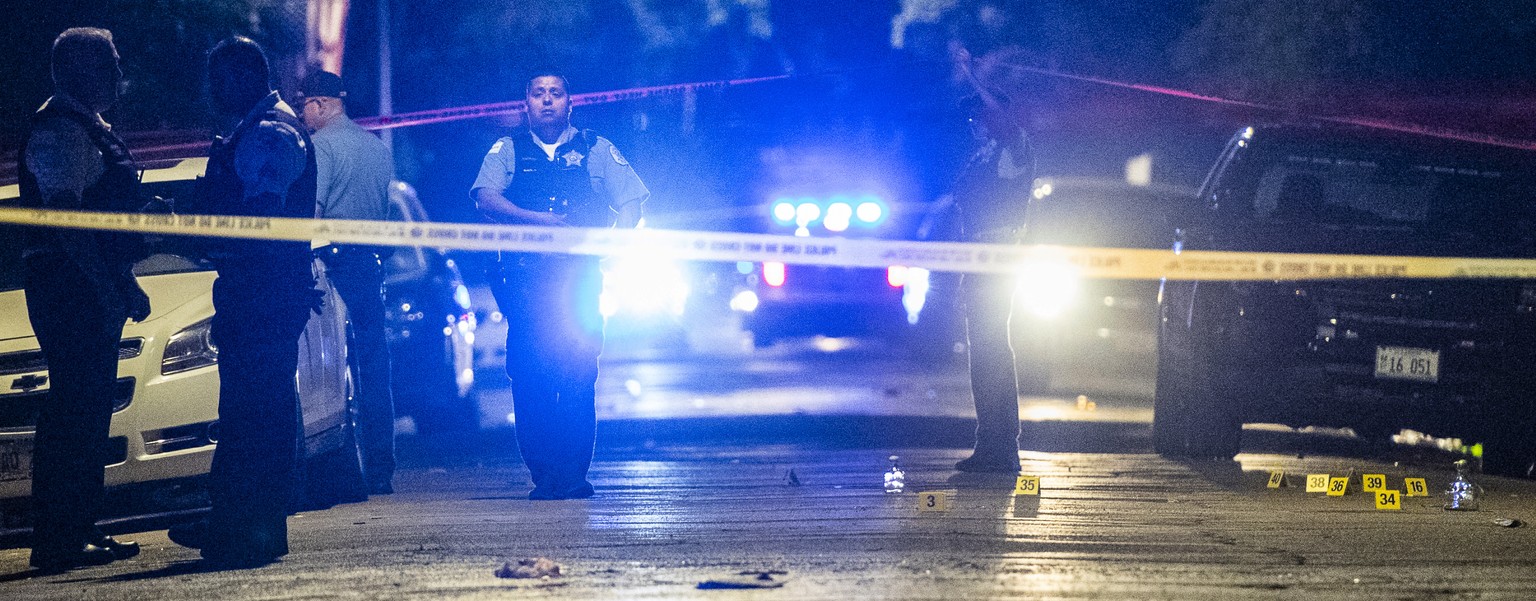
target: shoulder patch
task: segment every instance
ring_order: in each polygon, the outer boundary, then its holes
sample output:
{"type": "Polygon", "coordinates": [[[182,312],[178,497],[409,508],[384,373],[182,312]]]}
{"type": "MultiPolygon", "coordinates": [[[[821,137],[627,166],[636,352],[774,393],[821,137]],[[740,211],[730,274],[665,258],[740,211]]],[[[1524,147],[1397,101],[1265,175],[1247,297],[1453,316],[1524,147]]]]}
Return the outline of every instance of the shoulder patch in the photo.
{"type": "Polygon", "coordinates": [[[488,154],[496,154],[500,152],[504,144],[504,140],[498,139],[489,150],[488,154]]]}
{"type": "Polygon", "coordinates": [[[619,151],[616,146],[610,144],[609,147],[612,158],[619,165],[624,166],[628,166],[629,164],[619,151]]]}

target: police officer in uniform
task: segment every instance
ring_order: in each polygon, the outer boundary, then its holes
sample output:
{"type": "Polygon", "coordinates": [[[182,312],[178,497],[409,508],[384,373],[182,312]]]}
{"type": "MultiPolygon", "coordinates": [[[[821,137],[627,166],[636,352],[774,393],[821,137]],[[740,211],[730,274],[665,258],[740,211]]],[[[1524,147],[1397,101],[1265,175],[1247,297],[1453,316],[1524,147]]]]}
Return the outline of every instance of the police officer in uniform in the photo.
{"type": "MultiPolygon", "coordinates": [[[[508,321],[507,372],[511,379],[518,444],[535,486],[528,498],[536,500],[588,498],[595,492],[586,478],[595,442],[595,392],[603,324],[597,305],[602,283],[597,257],[533,253],[501,253],[493,278],[492,292],[508,321]]],[[[486,156],[470,193],[483,215],[497,223],[574,227],[637,227],[648,191],[620,152],[608,140],[570,125],[571,108],[565,78],[553,70],[536,71],[525,90],[528,127],[496,141],[486,156]]]]}
{"type": "MultiPolygon", "coordinates": [[[[169,534],[176,543],[200,549],[206,563],[220,567],[249,567],[267,564],[288,553],[286,517],[297,474],[301,425],[295,380],[298,358],[298,340],[313,310],[318,310],[322,294],[318,291],[308,242],[221,239],[209,248],[218,274],[212,291],[215,310],[211,334],[220,351],[220,438],[213,460],[209,486],[212,510],[206,521],[174,527],[169,534]]],[[[316,157],[302,122],[270,86],[268,64],[261,48],[248,38],[235,37],[219,43],[208,55],[210,94],[223,134],[214,140],[200,191],[198,212],[240,216],[313,218],[316,208],[316,157]]]]}
{"type": "MultiPolygon", "coordinates": [[[[33,477],[34,528],[30,564],[41,571],[61,571],[85,565],[99,565],[138,554],[138,544],[105,537],[94,525],[102,500],[109,428],[116,385],[119,340],[127,317],[139,322],[150,314],[149,301],[130,270],[144,254],[141,237],[132,234],[37,228],[26,230],[24,291],[29,317],[47,364],[50,383],[48,402],[42,404],[34,438],[33,477]]],[[[56,92],[32,118],[30,132],[21,150],[20,199],[25,207],[96,211],[134,211],[139,208],[138,169],[123,143],[99,115],[116,103],[121,72],[110,32],[98,28],[73,28],[58,35],[52,49],[52,71],[56,92]]]]}
{"type": "MultiPolygon", "coordinates": [[[[393,249],[349,244],[331,244],[315,250],[343,302],[352,326],[351,351],[357,354],[358,437],[369,494],[392,494],[392,480],[396,465],[394,439],[395,410],[391,387],[391,366],[386,334],[381,252],[393,249]]],[[[385,220],[391,218],[389,187],[395,175],[391,150],[379,137],[357,125],[347,114],[343,84],[340,75],[318,70],[308,74],[301,84],[302,102],[301,116],[311,129],[318,164],[317,217],[322,219],[385,220]]]]}
{"type": "MultiPolygon", "coordinates": [[[[1019,121],[1020,102],[973,74],[970,54],[957,45],[953,56],[963,78],[976,94],[972,125],[979,144],[954,185],[953,196],[960,218],[960,238],[968,243],[1018,244],[1034,176],[1034,156],[1029,139],[1019,121]]],[[[955,465],[959,471],[1017,473],[1020,429],[1019,388],[1010,333],[1010,318],[1017,278],[1010,274],[964,274],[961,284],[961,296],[965,305],[968,357],[977,422],[973,454],[955,465]]]]}

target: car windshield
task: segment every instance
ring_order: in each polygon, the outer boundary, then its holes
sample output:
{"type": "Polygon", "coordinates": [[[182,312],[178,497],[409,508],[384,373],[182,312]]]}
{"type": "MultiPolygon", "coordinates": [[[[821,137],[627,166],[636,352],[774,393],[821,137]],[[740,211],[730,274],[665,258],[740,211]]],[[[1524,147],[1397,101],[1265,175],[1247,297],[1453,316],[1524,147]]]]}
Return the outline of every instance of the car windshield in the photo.
{"type": "Polygon", "coordinates": [[[1255,161],[1245,176],[1257,179],[1254,185],[1237,184],[1232,190],[1251,190],[1252,198],[1233,199],[1250,208],[1257,218],[1284,220],[1296,220],[1340,226],[1399,227],[1425,231],[1480,233],[1507,229],[1529,218],[1529,211],[1523,201],[1531,188],[1529,177],[1521,171],[1495,164],[1452,160],[1420,160],[1391,157],[1352,156],[1347,153],[1294,151],[1255,161]]]}

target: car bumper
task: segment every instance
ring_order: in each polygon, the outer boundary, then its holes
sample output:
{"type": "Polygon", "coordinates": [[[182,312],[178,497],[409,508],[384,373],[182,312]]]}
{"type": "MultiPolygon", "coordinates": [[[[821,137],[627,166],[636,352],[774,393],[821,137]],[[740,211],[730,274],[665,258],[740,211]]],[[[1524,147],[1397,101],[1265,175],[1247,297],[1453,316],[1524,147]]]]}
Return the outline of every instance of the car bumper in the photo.
{"type": "Polygon", "coordinates": [[[1244,421],[1394,430],[1404,428],[1432,431],[1446,436],[1475,433],[1491,415],[1497,416],[1516,400],[1518,372],[1509,369],[1505,358],[1484,351],[1419,341],[1414,346],[1439,352],[1439,368],[1435,381],[1418,381],[1377,374],[1375,342],[1310,347],[1261,361],[1250,358],[1227,365],[1224,380],[1231,384],[1231,396],[1244,404],[1244,421]]]}
{"type": "MultiPolygon", "coordinates": [[[[105,468],[105,485],[111,487],[179,479],[206,474],[210,468],[214,445],[211,436],[217,418],[216,403],[219,381],[217,369],[211,366],[165,376],[159,373],[158,352],[153,362],[147,355],[119,362],[119,381],[132,380],[132,395],[126,407],[113,414],[109,429],[110,451],[105,468]]],[[[31,462],[35,433],[33,424],[11,423],[0,429],[0,499],[20,498],[31,495],[31,462]]],[[[0,395],[0,404],[24,402],[24,396],[40,397],[46,387],[20,393],[0,395]]]]}

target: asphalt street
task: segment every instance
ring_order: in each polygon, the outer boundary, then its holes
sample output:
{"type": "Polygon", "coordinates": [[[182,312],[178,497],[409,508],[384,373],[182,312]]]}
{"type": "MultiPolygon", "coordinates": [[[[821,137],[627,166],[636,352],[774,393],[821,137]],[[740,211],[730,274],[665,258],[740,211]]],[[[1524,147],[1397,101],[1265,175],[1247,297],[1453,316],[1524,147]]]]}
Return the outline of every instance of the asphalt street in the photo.
{"type": "Polygon", "coordinates": [[[1487,493],[1480,512],[1446,512],[1438,493],[1453,475],[1438,452],[1404,448],[1376,458],[1348,438],[1250,430],[1249,452],[1232,462],[1176,462],[1145,453],[1145,424],[1044,422],[1030,427],[1034,450],[1023,453],[1024,472],[1040,478],[1039,496],[1014,495],[1014,478],[959,475],[950,467],[965,451],[937,444],[914,445],[964,425],[942,419],[769,417],[608,423],[593,475],[599,496],[585,501],[527,501],[530,485],[506,428],[471,436],[405,439],[396,494],[291,518],[292,553],[279,563],[250,571],[203,572],[193,552],[170,543],[159,524],[129,521],[115,526],[146,546],[138,559],[54,576],[36,576],[25,569],[26,549],[0,550],[0,591],[6,599],[613,598],[772,598],[1357,599],[1521,599],[1536,585],[1536,535],[1529,526],[1501,527],[1499,519],[1536,520],[1536,482],[1476,477],[1487,493]],[[1398,489],[1403,477],[1424,477],[1433,496],[1403,499],[1400,511],[1377,510],[1372,495],[1359,492],[1361,474],[1381,473],[1398,489]],[[560,564],[560,576],[530,579],[497,578],[503,564],[539,556],[560,564]],[[1302,490],[1307,473],[1353,474],[1350,494],[1334,498],[1302,490]],[[905,494],[885,494],[880,486],[890,453],[898,454],[908,476],[905,494]],[[928,491],[946,493],[947,511],[924,511],[928,491]],[[769,590],[699,588],[710,583],[779,585],[769,590]],[[1287,472],[1290,488],[1267,489],[1270,472],[1287,472]]]}
{"type": "Polygon", "coordinates": [[[395,494],[291,517],[292,552],[279,563],[252,570],[204,572],[195,552],[169,543],[164,530],[173,516],[113,520],[108,529],[144,544],[142,556],[110,565],[43,577],[27,570],[24,537],[0,538],[0,596],[5,599],[569,599],[935,599],[980,598],[1099,599],[1527,599],[1536,579],[1536,482],[1471,476],[1485,491],[1478,512],[1442,509],[1455,455],[1426,446],[1375,447],[1345,433],[1250,426],[1236,462],[1176,462],[1152,454],[1146,398],[1098,393],[1069,376],[1055,394],[1025,397],[1023,472],[1038,479],[1039,495],[1016,495],[1014,477],[959,475],[951,466],[966,453],[971,429],[962,364],[915,363],[869,347],[819,348],[814,344],[747,354],[638,360],[615,354],[605,370],[593,500],[528,501],[529,484],[494,379],[480,374],[486,429],[465,435],[402,435],[395,494]],[[1424,478],[1427,497],[1399,497],[1400,510],[1381,510],[1361,487],[1368,474],[1382,474],[1388,488],[1405,490],[1405,478],[1424,478]],[[559,565],[559,576],[505,579],[496,572],[539,557],[559,565]],[[1336,497],[1304,491],[1308,474],[1349,477],[1347,494],[1336,497]],[[892,453],[906,470],[906,491],[887,495],[881,485],[892,453]],[[1267,488],[1275,470],[1286,487],[1267,488]]]}

